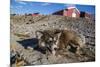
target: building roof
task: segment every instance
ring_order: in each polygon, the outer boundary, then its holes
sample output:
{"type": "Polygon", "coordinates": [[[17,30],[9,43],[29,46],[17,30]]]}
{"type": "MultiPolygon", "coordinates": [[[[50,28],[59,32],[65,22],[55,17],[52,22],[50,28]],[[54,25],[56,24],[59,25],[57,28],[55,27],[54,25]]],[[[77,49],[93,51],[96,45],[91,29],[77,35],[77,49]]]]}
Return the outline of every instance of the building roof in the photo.
{"type": "Polygon", "coordinates": [[[72,9],[76,9],[80,14],[80,11],[75,7],[68,7],[68,8],[57,11],[52,14],[54,14],[58,12],[60,12],[64,10],[72,9]]]}
{"type": "Polygon", "coordinates": [[[69,7],[66,9],[76,9],[80,14],[80,11],[75,7],[69,7]]]}

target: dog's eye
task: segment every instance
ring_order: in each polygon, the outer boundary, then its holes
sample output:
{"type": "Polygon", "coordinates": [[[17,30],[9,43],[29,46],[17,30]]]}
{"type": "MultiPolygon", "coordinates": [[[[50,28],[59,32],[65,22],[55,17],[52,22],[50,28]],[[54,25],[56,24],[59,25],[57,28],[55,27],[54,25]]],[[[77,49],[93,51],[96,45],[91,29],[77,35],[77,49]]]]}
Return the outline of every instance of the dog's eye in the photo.
{"type": "Polygon", "coordinates": [[[51,43],[53,41],[48,41],[51,43]]]}
{"type": "Polygon", "coordinates": [[[52,41],[48,40],[47,43],[52,43],[52,41]]]}

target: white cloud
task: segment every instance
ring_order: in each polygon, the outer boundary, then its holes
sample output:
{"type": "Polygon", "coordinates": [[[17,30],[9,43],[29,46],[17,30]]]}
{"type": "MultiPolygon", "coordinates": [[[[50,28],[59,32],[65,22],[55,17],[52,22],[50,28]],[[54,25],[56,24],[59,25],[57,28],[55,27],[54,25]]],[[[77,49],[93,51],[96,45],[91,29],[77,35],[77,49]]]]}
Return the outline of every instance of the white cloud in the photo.
{"type": "Polygon", "coordinates": [[[21,2],[18,3],[22,4],[26,5],[27,3],[21,1],[21,2]]]}
{"type": "Polygon", "coordinates": [[[19,12],[23,11],[23,6],[11,6],[10,9],[10,13],[12,14],[17,13],[21,13],[19,12]]]}
{"type": "Polygon", "coordinates": [[[27,3],[20,0],[14,0],[17,2],[21,4],[26,5],[27,3]]]}
{"type": "Polygon", "coordinates": [[[40,5],[45,6],[51,5],[51,3],[43,3],[40,5]]]}
{"type": "Polygon", "coordinates": [[[23,8],[23,6],[15,6],[14,8],[18,10],[24,9],[23,8]]]}
{"type": "Polygon", "coordinates": [[[73,4],[66,4],[63,6],[70,7],[77,7],[73,4]]]}
{"type": "Polygon", "coordinates": [[[69,5],[67,4],[63,5],[67,7],[69,5]]]}
{"type": "Polygon", "coordinates": [[[10,6],[10,9],[22,9],[24,7],[22,6],[10,6]]]}
{"type": "Polygon", "coordinates": [[[23,6],[15,6],[18,8],[23,8],[23,6]]]}

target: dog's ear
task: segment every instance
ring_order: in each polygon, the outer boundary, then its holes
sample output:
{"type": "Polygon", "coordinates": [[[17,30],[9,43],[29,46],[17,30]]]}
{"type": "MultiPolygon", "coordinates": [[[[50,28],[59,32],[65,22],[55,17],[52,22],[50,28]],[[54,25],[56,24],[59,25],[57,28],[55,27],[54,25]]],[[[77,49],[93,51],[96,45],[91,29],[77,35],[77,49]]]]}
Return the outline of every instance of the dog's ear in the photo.
{"type": "Polygon", "coordinates": [[[43,37],[43,32],[41,31],[36,31],[35,34],[37,39],[41,39],[42,35],[43,37]]]}
{"type": "Polygon", "coordinates": [[[58,40],[60,37],[62,33],[60,32],[55,34],[57,35],[54,37],[54,40],[58,40]]]}
{"type": "Polygon", "coordinates": [[[60,32],[56,34],[57,36],[58,39],[61,35],[61,32],[60,32]]]}

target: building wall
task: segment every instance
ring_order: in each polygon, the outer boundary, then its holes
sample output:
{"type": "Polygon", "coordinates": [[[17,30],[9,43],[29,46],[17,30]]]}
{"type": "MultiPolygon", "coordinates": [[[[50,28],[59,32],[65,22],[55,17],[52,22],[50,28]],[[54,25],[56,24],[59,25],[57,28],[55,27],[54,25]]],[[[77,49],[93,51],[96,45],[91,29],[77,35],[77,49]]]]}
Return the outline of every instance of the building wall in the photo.
{"type": "Polygon", "coordinates": [[[75,12],[77,18],[78,16],[79,18],[79,12],[77,10],[73,9],[67,9],[69,10],[64,10],[64,14],[63,15],[65,16],[72,17],[73,12],[75,12]]]}

